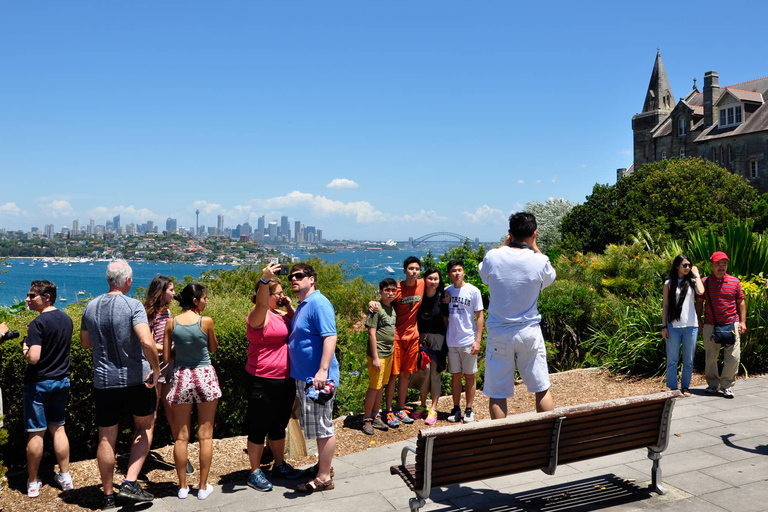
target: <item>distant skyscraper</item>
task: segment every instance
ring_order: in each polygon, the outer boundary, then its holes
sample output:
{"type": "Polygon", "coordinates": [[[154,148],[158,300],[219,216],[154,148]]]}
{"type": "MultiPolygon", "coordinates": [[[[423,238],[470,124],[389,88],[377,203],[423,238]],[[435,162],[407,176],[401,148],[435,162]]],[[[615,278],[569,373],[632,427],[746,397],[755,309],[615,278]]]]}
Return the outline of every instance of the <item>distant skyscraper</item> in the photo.
{"type": "Polygon", "coordinates": [[[245,222],[240,228],[239,234],[241,235],[245,234],[250,236],[252,232],[252,228],[249,223],[250,222],[245,222]]]}
{"type": "Polygon", "coordinates": [[[136,227],[134,223],[130,223],[126,225],[125,230],[129,235],[135,235],[136,233],[136,227]]]}
{"type": "Polygon", "coordinates": [[[75,219],[73,222],[73,224],[72,231],[74,236],[79,236],[80,232],[79,223],[79,219],[75,219]]]}
{"type": "Polygon", "coordinates": [[[222,235],[224,232],[224,215],[219,214],[218,217],[217,230],[217,234],[222,235]]]}
{"type": "Polygon", "coordinates": [[[280,227],[280,235],[286,237],[288,237],[290,232],[289,222],[288,221],[288,217],[284,215],[285,216],[281,216],[280,227]]]}
{"type": "Polygon", "coordinates": [[[88,233],[91,234],[95,234],[95,221],[94,219],[90,219],[89,225],[88,228],[88,233]]]}
{"type": "Polygon", "coordinates": [[[316,234],[317,232],[317,236],[316,240],[319,242],[322,241],[322,231],[321,229],[317,229],[316,234]]]}
{"type": "Polygon", "coordinates": [[[52,224],[49,224],[45,225],[45,237],[48,238],[53,238],[54,234],[54,225],[52,224]]]}
{"type": "Polygon", "coordinates": [[[300,221],[296,220],[294,224],[294,238],[296,242],[304,241],[299,238],[300,237],[301,229],[301,225],[300,221]]]}
{"type": "Polygon", "coordinates": [[[177,231],[177,219],[172,218],[168,217],[166,221],[166,230],[168,234],[175,234],[177,231]]]}
{"type": "Polygon", "coordinates": [[[153,221],[152,222],[151,220],[146,222],[146,233],[149,233],[154,232],[155,228],[153,221]]]}
{"type": "Polygon", "coordinates": [[[114,231],[114,224],[112,220],[107,220],[105,226],[105,228],[106,232],[110,232],[114,231]]]}
{"type": "Polygon", "coordinates": [[[268,228],[268,232],[270,239],[271,243],[277,240],[277,232],[278,228],[277,221],[271,221],[269,224],[268,228]]]}
{"type": "Polygon", "coordinates": [[[113,229],[117,232],[119,232],[120,228],[120,216],[119,214],[114,217],[113,218],[113,229]]]}
{"type": "Polygon", "coordinates": [[[258,218],[257,228],[259,232],[265,233],[265,217],[263,214],[262,216],[258,218]]]}

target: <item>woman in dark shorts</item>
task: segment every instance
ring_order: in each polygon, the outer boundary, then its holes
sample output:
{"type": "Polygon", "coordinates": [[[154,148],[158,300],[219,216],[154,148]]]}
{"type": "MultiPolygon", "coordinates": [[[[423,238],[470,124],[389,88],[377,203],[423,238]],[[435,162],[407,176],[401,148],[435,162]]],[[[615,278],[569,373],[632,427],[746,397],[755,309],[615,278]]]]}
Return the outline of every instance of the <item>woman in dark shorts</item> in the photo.
{"type": "Polygon", "coordinates": [[[255,293],[251,296],[252,308],[247,317],[248,359],[246,365],[246,394],[248,401],[246,424],[248,439],[248,451],[251,469],[247,485],[261,491],[269,491],[273,487],[259,468],[266,438],[275,457],[271,475],[294,479],[301,476],[302,472],[293,468],[284,460],[285,444],[285,430],[290,418],[296,391],[294,380],[290,376],[287,344],[291,319],[294,313],[294,309],[289,298],[284,295],[280,282],[276,275],[280,268],[280,264],[270,263],[263,270],[261,279],[255,284],[255,293]],[[280,311],[279,307],[285,307],[285,312],[280,311]]]}

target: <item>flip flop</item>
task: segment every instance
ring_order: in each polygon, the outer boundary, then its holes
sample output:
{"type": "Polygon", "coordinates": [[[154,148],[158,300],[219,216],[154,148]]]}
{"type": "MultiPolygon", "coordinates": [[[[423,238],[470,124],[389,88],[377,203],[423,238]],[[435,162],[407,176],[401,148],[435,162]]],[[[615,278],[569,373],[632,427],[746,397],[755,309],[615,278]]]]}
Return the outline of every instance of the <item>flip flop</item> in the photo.
{"type": "Polygon", "coordinates": [[[321,482],[316,478],[304,484],[300,484],[297,488],[298,492],[306,494],[310,494],[316,492],[320,492],[334,489],[335,487],[334,483],[332,479],[326,482],[321,482]]]}

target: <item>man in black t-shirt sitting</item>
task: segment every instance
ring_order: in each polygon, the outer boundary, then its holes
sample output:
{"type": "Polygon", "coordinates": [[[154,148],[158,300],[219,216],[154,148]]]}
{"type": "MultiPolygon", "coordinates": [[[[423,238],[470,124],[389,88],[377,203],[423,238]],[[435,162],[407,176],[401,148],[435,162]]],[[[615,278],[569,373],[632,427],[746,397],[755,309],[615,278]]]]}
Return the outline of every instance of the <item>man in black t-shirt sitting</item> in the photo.
{"type": "Polygon", "coordinates": [[[69,396],[70,354],[73,324],[69,316],[55,308],[56,287],[51,281],[32,281],[26,300],[29,309],[40,313],[28,326],[28,333],[22,344],[23,355],[29,363],[24,376],[24,416],[25,428],[28,433],[27,454],[28,472],[27,491],[30,498],[39,496],[42,483],[37,476],[43,452],[45,430],[50,431],[53,439],[54,451],[58,460],[60,472],[55,475],[56,483],[65,491],[72,491],[73,483],[69,471],[69,442],[64,428],[65,420],[65,409],[69,396]]]}

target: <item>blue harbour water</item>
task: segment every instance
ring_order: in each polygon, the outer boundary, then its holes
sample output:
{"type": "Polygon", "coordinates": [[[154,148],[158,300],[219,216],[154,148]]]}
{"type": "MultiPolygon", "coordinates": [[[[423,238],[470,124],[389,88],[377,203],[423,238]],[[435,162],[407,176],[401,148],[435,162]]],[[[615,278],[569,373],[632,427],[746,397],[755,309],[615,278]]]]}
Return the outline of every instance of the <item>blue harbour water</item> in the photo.
{"type": "MultiPolygon", "coordinates": [[[[23,301],[32,280],[48,279],[57,285],[58,293],[57,307],[62,308],[89,296],[96,296],[107,291],[107,285],[105,280],[107,261],[80,262],[72,261],[62,261],[56,262],[49,260],[25,258],[6,259],[8,266],[0,269],[8,272],[0,275],[0,306],[9,306],[23,301]]],[[[343,261],[346,268],[352,276],[362,276],[366,281],[376,284],[385,277],[394,277],[397,281],[403,277],[402,266],[403,259],[411,255],[422,257],[428,249],[419,249],[392,251],[340,251],[330,254],[312,254],[301,251],[295,251],[291,254],[303,260],[311,256],[316,256],[332,263],[343,261]],[[391,267],[392,275],[387,272],[387,267],[391,267]]],[[[235,268],[228,265],[204,265],[188,263],[171,263],[131,261],[134,274],[134,287],[147,287],[152,279],[159,274],[183,278],[190,275],[196,280],[205,270],[235,268]]]]}

